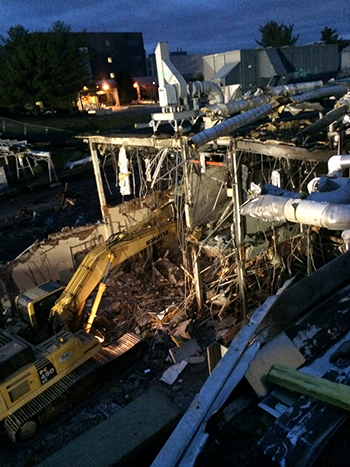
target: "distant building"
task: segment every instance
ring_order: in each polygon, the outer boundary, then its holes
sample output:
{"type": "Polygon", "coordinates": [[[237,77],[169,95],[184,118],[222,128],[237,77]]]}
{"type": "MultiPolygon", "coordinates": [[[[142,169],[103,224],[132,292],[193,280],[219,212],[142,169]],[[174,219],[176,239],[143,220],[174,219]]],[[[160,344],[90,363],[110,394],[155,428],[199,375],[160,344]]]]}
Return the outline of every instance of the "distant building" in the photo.
{"type": "Polygon", "coordinates": [[[142,33],[137,32],[133,33],[127,33],[107,32],[99,33],[83,32],[81,33],[71,33],[80,38],[82,46],[87,49],[92,81],[100,81],[110,79],[116,79],[119,72],[125,70],[131,77],[136,76],[146,76],[146,56],[144,46],[142,33]]]}
{"type": "MultiPolygon", "coordinates": [[[[203,80],[204,75],[203,62],[203,55],[198,54],[194,55],[188,55],[187,52],[181,50],[179,51],[169,53],[171,61],[176,68],[179,72],[184,78],[187,82],[199,80],[203,80]]],[[[147,60],[147,76],[157,77],[157,71],[155,55],[154,53],[148,55],[147,60]]]]}
{"type": "Polygon", "coordinates": [[[323,44],[313,44],[313,45],[273,48],[261,48],[241,50],[204,56],[204,79],[213,81],[223,87],[228,86],[241,85],[242,92],[253,91],[260,87],[264,87],[268,84],[273,86],[296,82],[318,80],[328,80],[337,76],[338,68],[338,46],[334,44],[327,45],[323,44]]]}
{"type": "Polygon", "coordinates": [[[106,108],[120,105],[117,83],[118,74],[125,71],[132,78],[136,76],[146,76],[146,56],[144,48],[143,37],[142,33],[123,33],[109,32],[97,33],[83,32],[81,33],[71,33],[79,38],[82,48],[89,58],[89,63],[87,64],[88,72],[91,81],[80,93],[77,105],[80,110],[95,112],[102,107],[106,108]]]}
{"type": "Polygon", "coordinates": [[[348,46],[341,51],[341,71],[344,76],[350,76],[350,46],[348,46]]]}

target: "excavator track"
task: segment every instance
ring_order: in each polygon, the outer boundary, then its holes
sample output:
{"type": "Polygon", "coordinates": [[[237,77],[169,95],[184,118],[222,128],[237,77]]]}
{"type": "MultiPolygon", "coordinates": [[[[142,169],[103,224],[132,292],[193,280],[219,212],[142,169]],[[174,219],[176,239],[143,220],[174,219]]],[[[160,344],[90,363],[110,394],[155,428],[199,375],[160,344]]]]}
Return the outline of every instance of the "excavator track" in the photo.
{"type": "Polygon", "coordinates": [[[138,358],[141,354],[143,341],[137,336],[131,333],[127,333],[120,338],[116,343],[105,347],[90,359],[68,374],[63,377],[42,393],[33,399],[27,404],[16,411],[4,420],[4,428],[10,439],[14,442],[18,441],[21,437],[24,439],[30,436],[32,431],[36,429],[36,424],[32,419],[37,417],[60,397],[65,395],[73,386],[87,377],[102,369],[111,370],[110,365],[115,375],[124,370],[138,358]]]}

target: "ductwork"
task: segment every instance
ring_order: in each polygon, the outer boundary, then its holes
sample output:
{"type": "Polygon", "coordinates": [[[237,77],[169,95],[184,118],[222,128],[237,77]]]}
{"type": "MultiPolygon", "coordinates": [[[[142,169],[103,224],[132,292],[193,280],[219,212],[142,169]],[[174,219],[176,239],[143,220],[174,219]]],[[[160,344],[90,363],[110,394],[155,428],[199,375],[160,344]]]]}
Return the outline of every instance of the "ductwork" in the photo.
{"type": "Polygon", "coordinates": [[[333,155],[328,161],[328,174],[329,176],[333,175],[334,176],[341,176],[341,172],[345,169],[350,168],[350,155],[333,155]]]}
{"type": "Polygon", "coordinates": [[[270,96],[258,96],[253,98],[234,101],[223,104],[209,105],[201,109],[203,113],[207,115],[211,118],[220,117],[225,118],[231,115],[246,111],[260,106],[270,102],[271,98],[270,96]]]}
{"type": "Polygon", "coordinates": [[[191,97],[198,97],[203,94],[207,95],[209,105],[218,104],[222,104],[224,101],[224,97],[220,87],[216,83],[209,81],[196,81],[190,83],[188,87],[188,91],[191,97]]]}
{"type": "Polygon", "coordinates": [[[240,209],[241,215],[248,216],[259,219],[263,221],[276,222],[284,222],[288,221],[307,225],[311,225],[326,228],[330,230],[345,230],[350,228],[350,205],[326,203],[293,198],[285,198],[281,196],[267,195],[263,195],[252,199],[243,204],[240,209]]]}
{"type": "Polygon", "coordinates": [[[317,89],[312,91],[306,92],[302,94],[293,96],[292,98],[294,102],[304,102],[316,99],[320,99],[333,96],[338,97],[345,95],[348,91],[348,87],[344,85],[335,85],[333,86],[326,86],[320,89],[317,89]]]}
{"type": "Polygon", "coordinates": [[[273,96],[285,95],[289,95],[298,94],[302,92],[304,93],[308,91],[314,90],[323,87],[323,81],[315,81],[313,82],[298,83],[292,84],[294,83],[274,87],[270,88],[270,91],[273,96]]]}
{"type": "MultiPolygon", "coordinates": [[[[332,181],[340,186],[348,182],[348,178],[340,178],[344,169],[350,168],[350,155],[335,155],[330,157],[328,161],[328,173],[325,177],[332,177],[332,181]]],[[[317,191],[318,184],[322,177],[316,177],[309,182],[307,186],[309,194],[310,193],[317,191]]]]}
{"type": "Polygon", "coordinates": [[[314,123],[305,128],[301,133],[305,135],[310,134],[317,134],[325,128],[334,122],[338,121],[340,119],[345,116],[349,109],[348,105],[343,104],[333,109],[327,113],[321,118],[314,123]]]}
{"type": "Polygon", "coordinates": [[[228,134],[234,130],[246,125],[253,123],[258,120],[269,115],[272,111],[274,107],[272,104],[265,104],[255,109],[249,110],[241,114],[230,118],[222,122],[195,135],[190,138],[189,143],[190,144],[196,147],[196,148],[216,139],[221,136],[228,134]]]}
{"type": "Polygon", "coordinates": [[[178,105],[180,102],[180,98],[186,102],[187,98],[187,86],[185,81],[181,74],[178,71],[171,61],[168,48],[168,44],[165,42],[160,42],[157,46],[155,51],[159,89],[165,92],[165,94],[170,93],[172,88],[176,90],[176,97],[177,103],[173,97],[170,103],[173,105],[178,105]]]}

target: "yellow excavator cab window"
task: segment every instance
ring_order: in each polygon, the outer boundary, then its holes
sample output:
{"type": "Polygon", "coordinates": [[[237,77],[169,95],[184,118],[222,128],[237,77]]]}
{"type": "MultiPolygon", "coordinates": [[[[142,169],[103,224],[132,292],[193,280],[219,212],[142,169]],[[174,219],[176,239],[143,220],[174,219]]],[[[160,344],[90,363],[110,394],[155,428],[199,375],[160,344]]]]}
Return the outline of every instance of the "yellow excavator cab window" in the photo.
{"type": "Polygon", "coordinates": [[[32,327],[36,331],[42,328],[47,322],[51,308],[52,308],[64,289],[61,284],[54,282],[48,282],[25,292],[17,297],[16,304],[20,320],[32,327]]]}

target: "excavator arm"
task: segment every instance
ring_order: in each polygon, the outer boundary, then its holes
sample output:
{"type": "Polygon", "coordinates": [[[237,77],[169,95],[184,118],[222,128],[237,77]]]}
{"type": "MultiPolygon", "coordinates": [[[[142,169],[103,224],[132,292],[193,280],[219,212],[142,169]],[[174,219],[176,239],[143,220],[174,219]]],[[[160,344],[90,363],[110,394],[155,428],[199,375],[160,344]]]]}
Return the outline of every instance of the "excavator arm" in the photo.
{"type": "Polygon", "coordinates": [[[102,294],[105,289],[105,281],[109,272],[122,262],[161,240],[167,236],[176,233],[176,221],[171,221],[136,233],[134,228],[116,237],[113,237],[99,245],[89,252],[79,266],[77,270],[50,312],[50,319],[56,329],[66,322],[71,321],[76,324],[83,311],[86,300],[95,288],[101,283],[86,329],[89,332],[101,298],[102,294]]]}

